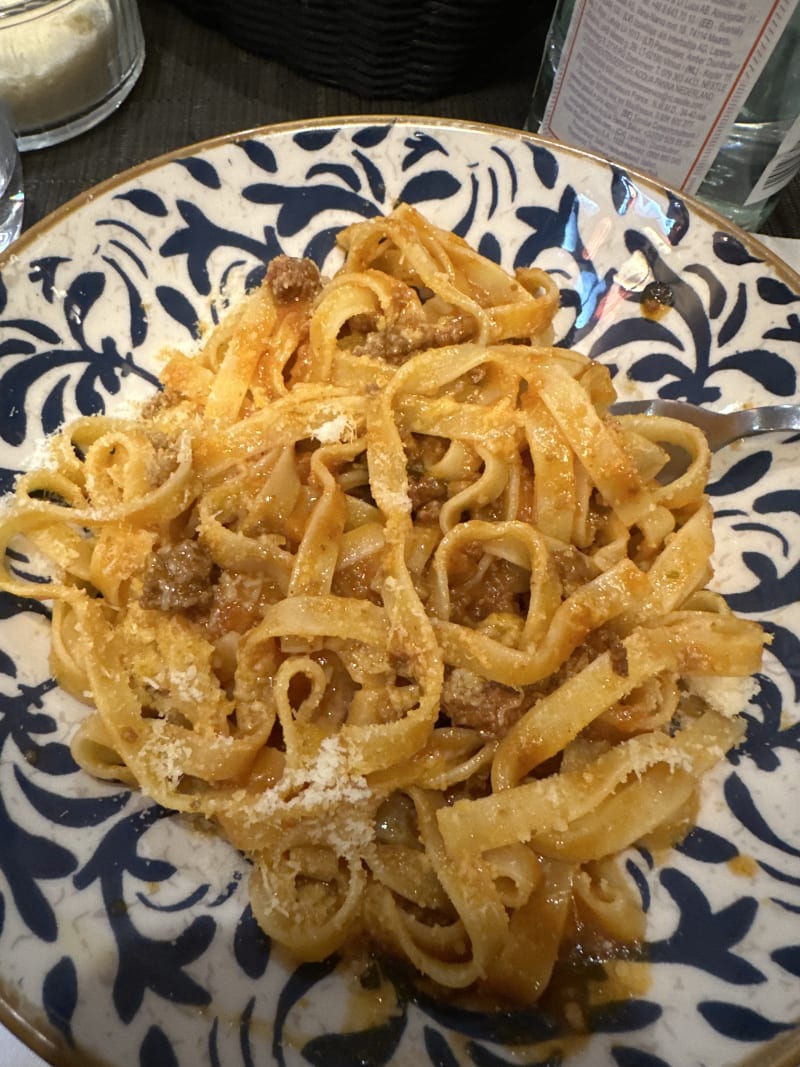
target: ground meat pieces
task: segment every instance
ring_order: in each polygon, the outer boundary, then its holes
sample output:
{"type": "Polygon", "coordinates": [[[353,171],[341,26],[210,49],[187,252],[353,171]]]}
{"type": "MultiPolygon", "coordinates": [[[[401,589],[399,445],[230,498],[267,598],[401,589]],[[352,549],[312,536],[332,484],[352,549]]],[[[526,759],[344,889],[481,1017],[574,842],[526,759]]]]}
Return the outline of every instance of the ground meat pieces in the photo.
{"type": "Polygon", "coordinates": [[[451,590],[451,620],[462,625],[474,625],[493,613],[517,614],[526,609],[530,585],[529,572],[504,559],[492,559],[485,571],[482,580],[471,579],[463,584],[454,584],[451,590]]]}
{"type": "Polygon", "coordinates": [[[408,468],[408,493],[414,515],[416,520],[423,523],[437,521],[441,505],[448,498],[448,488],[446,482],[423,471],[411,463],[408,468]]]}
{"type": "Polygon", "coordinates": [[[173,613],[208,605],[212,595],[211,585],[213,562],[208,549],[197,541],[186,539],[173,544],[165,545],[149,557],[144,573],[141,603],[143,607],[173,613]]]}
{"type": "Polygon", "coordinates": [[[441,479],[422,473],[410,468],[408,490],[413,510],[415,510],[435,500],[444,500],[447,496],[447,483],[441,479]]]}
{"type": "Polygon", "coordinates": [[[619,636],[612,632],[609,637],[608,651],[613,672],[621,677],[627,677],[629,673],[629,667],[626,647],[619,636]]]}
{"type": "Polygon", "coordinates": [[[460,313],[454,313],[431,323],[423,321],[391,326],[384,330],[368,333],[361,344],[354,347],[354,354],[377,358],[392,364],[401,364],[412,354],[425,349],[462,343],[473,339],[476,333],[476,325],[472,319],[460,313]]]}
{"type": "Polygon", "coordinates": [[[624,678],[628,675],[627,649],[618,634],[609,626],[601,626],[589,633],[586,637],[573,651],[557,671],[531,686],[527,687],[531,704],[559,688],[571,677],[581,672],[601,654],[608,652],[613,672],[624,678]]]}
{"type": "Polygon", "coordinates": [[[499,738],[503,737],[522,715],[530,702],[524,691],[487,680],[468,670],[461,668],[447,669],[440,701],[441,710],[449,719],[452,725],[476,729],[482,734],[499,738]]]}
{"type": "Polygon", "coordinates": [[[599,567],[588,557],[572,545],[563,549],[552,552],[551,557],[562,585],[562,592],[565,597],[570,595],[599,575],[599,567]]]}
{"type": "Polygon", "coordinates": [[[279,255],[272,260],[267,268],[266,283],[278,303],[290,303],[300,301],[311,301],[321,289],[321,281],[318,268],[312,260],[305,258],[295,258],[283,255],[279,255]]]}
{"type": "Polygon", "coordinates": [[[434,323],[432,347],[438,347],[459,344],[473,339],[477,333],[475,320],[459,312],[452,315],[446,316],[434,323]]]}
{"type": "Polygon", "coordinates": [[[352,334],[359,334],[363,335],[374,331],[378,329],[377,322],[377,316],[365,313],[359,313],[350,317],[347,321],[347,330],[352,334]]]}
{"type": "Polygon", "coordinates": [[[348,597],[354,599],[364,599],[380,605],[382,601],[379,590],[381,573],[379,559],[373,555],[335,571],[332,582],[332,591],[334,595],[348,597]]]}

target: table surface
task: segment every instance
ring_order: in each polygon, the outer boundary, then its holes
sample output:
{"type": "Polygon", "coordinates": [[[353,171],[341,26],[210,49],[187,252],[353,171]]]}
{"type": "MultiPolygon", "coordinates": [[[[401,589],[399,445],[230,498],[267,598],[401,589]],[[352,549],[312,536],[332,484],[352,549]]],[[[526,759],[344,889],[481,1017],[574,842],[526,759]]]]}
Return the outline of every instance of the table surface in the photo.
{"type": "MultiPolygon", "coordinates": [[[[201,24],[165,0],[139,0],[147,51],[143,73],[127,100],[111,118],[80,137],[48,149],[25,154],[23,161],[26,195],[24,228],[30,227],[59,206],[103,180],[168,151],[226,133],[285,121],[326,116],[393,114],[464,119],[520,128],[525,120],[551,4],[532,2],[529,21],[503,55],[500,74],[483,73],[483,84],[473,84],[462,91],[433,99],[363,98],[339,88],[318,83],[270,59],[239,48],[221,34],[201,24]]],[[[763,232],[776,237],[800,239],[800,180],[790,183],[763,232]]],[[[0,1064],[4,1067],[44,1067],[44,1062],[0,1026],[0,1064]]],[[[776,241],[780,252],[796,246],[776,241]]]]}

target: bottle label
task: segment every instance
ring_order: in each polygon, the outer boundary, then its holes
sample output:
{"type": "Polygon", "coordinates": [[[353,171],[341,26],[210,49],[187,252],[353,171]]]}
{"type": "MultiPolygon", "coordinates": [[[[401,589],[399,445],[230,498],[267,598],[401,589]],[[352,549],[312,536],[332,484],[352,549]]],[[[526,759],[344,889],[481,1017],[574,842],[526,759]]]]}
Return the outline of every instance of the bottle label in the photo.
{"type": "Polygon", "coordinates": [[[745,202],[745,206],[761,202],[784,188],[800,169],[800,116],[798,116],[781,143],[774,157],[765,169],[745,202]]]}
{"type": "Polygon", "coordinates": [[[667,184],[691,193],[696,191],[732,127],[742,106],[800,0],[601,0],[576,0],[562,55],[539,132],[615,159],[657,176],[667,184]]]}

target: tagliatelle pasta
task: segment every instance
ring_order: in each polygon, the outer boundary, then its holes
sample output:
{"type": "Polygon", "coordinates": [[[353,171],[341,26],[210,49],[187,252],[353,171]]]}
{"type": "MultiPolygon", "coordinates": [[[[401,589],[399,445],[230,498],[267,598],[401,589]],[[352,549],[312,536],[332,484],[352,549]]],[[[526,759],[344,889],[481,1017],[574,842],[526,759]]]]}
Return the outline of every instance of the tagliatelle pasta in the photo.
{"type": "Polygon", "coordinates": [[[615,859],[633,843],[671,843],[688,829],[702,776],[740,739],[744,684],[760,665],[764,634],[711,593],[712,511],[704,492],[710,457],[703,434],[682,422],[607,413],[615,394],[607,369],[575,352],[550,346],[559,290],[542,270],[519,270],[513,277],[405,205],[341,232],[344,266],[327,282],[308,261],[278,257],[263,281],[193,353],[167,353],[161,376],[164,390],[135,417],[82,417],[53,438],[49,466],[22,475],[0,523],[1,589],[19,596],[53,600],[52,668],[60,684],[88,707],[72,746],[76,759],[92,776],[129,783],[170,809],[206,816],[252,861],[251,899],[260,926],[301,960],[317,960],[360,940],[406,960],[441,987],[485,992],[501,1002],[531,1004],[542,996],[559,965],[608,958],[643,937],[642,906],[615,859]],[[49,561],[46,585],[4,552],[29,545],[49,561]],[[680,445],[691,459],[681,476],[662,482],[668,445],[680,445]]]}

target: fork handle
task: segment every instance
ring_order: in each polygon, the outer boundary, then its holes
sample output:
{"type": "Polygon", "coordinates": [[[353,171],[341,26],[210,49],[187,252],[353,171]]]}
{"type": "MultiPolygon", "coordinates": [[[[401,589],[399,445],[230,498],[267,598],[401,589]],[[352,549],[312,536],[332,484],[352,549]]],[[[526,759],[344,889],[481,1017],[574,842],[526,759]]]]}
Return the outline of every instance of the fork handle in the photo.
{"type": "Polygon", "coordinates": [[[732,423],[741,422],[741,430],[736,436],[748,436],[768,432],[793,431],[800,431],[800,406],[796,404],[769,405],[728,413],[732,423]]]}

